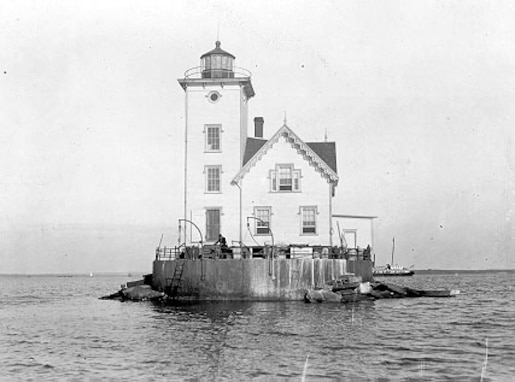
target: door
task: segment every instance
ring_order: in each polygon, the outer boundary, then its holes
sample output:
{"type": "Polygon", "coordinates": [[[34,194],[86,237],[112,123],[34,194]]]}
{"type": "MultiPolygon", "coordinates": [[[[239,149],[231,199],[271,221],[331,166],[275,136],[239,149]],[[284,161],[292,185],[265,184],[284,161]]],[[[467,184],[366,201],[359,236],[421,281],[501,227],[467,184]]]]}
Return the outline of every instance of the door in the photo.
{"type": "Polygon", "coordinates": [[[220,233],[220,209],[216,208],[211,209],[206,209],[206,241],[213,241],[217,240],[220,233]]]}
{"type": "Polygon", "coordinates": [[[356,230],[345,230],[344,233],[344,239],[347,245],[347,248],[351,249],[355,249],[357,246],[357,234],[356,230]]]}

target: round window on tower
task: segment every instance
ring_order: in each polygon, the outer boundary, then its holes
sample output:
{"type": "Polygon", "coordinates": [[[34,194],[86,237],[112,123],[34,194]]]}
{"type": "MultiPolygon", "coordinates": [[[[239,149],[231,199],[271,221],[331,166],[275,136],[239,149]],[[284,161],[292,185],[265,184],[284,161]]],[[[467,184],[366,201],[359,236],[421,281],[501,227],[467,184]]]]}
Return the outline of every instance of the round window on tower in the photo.
{"type": "Polygon", "coordinates": [[[215,91],[211,91],[207,96],[208,100],[212,103],[215,103],[219,101],[221,97],[221,95],[219,92],[215,91]]]}

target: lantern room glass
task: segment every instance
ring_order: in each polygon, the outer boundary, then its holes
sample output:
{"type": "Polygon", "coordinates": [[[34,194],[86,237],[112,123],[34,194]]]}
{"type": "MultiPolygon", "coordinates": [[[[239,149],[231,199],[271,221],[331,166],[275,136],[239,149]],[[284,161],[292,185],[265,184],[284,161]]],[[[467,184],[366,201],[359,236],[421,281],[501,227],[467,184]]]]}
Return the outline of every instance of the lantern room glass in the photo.
{"type": "Polygon", "coordinates": [[[219,54],[210,54],[212,55],[205,56],[202,60],[202,78],[234,78],[233,65],[233,58],[227,55],[219,54]]]}

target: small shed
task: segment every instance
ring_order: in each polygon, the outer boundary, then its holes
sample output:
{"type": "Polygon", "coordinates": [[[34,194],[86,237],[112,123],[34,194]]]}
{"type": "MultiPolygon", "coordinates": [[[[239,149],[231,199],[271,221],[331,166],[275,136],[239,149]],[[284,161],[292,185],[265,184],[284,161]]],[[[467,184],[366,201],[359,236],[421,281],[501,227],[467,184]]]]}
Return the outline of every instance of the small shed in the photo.
{"type": "Polygon", "coordinates": [[[366,248],[367,246],[374,247],[374,228],[373,223],[377,216],[352,215],[346,214],[332,214],[332,226],[333,226],[335,242],[339,242],[340,245],[349,249],[362,248],[366,248]]]}

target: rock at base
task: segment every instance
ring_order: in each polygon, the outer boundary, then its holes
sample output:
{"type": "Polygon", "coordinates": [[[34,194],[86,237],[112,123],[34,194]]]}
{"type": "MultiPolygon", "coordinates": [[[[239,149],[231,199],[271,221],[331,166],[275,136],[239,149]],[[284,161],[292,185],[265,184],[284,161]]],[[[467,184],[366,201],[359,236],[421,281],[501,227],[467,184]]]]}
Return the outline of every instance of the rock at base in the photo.
{"type": "Polygon", "coordinates": [[[141,301],[158,300],[164,297],[164,293],[153,290],[150,285],[141,285],[130,286],[132,287],[123,288],[119,291],[110,295],[99,298],[104,300],[113,299],[123,301],[127,300],[136,301],[141,301]]]}
{"type": "Polygon", "coordinates": [[[136,286],[127,288],[122,290],[121,292],[125,298],[130,300],[137,301],[153,300],[161,298],[164,296],[164,293],[153,290],[149,285],[138,285],[136,286]]]}
{"type": "Polygon", "coordinates": [[[321,289],[317,290],[308,290],[305,294],[305,298],[304,296],[305,301],[310,303],[313,302],[336,302],[340,303],[342,300],[342,295],[331,291],[326,289],[321,289]]]}

